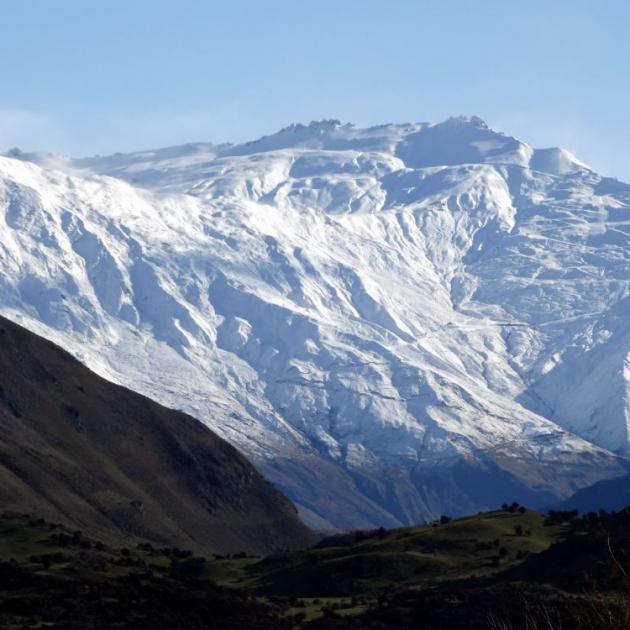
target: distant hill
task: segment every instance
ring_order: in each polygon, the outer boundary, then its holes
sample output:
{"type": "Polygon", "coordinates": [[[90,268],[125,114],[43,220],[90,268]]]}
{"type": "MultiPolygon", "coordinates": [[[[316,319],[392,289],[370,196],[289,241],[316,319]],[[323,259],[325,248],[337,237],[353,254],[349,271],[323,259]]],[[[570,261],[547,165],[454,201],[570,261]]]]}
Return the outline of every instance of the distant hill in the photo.
{"type": "Polygon", "coordinates": [[[619,511],[630,504],[630,475],[624,476],[598,482],[591,486],[581,489],[569,498],[555,506],[558,509],[576,509],[582,512],[598,511],[601,509],[612,511],[619,511]]]}
{"type": "Polygon", "coordinates": [[[62,349],[7,320],[0,317],[0,509],[26,512],[88,532],[104,541],[147,541],[198,550],[222,552],[261,552],[300,547],[312,540],[312,533],[298,520],[295,507],[267,481],[232,447],[192,417],[163,407],[144,397],[96,376],[62,349]]]}

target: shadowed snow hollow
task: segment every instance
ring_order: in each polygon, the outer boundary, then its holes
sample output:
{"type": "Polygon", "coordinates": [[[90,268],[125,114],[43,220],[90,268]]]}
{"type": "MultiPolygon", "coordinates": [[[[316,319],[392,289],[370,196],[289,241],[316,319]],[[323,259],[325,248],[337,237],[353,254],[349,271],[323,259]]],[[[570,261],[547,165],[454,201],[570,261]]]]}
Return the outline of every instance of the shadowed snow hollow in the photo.
{"type": "Polygon", "coordinates": [[[292,126],[244,146],[197,144],[134,154],[76,160],[40,155],[0,159],[1,312],[60,343],[101,374],[197,416],[251,457],[261,470],[295,500],[309,524],[324,527],[392,525],[490,507],[512,498],[533,505],[549,503],[595,481],[624,473],[618,456],[628,451],[630,319],[630,187],[597,175],[565,150],[537,149],[490,129],[477,118],[454,118],[440,124],[386,125],[365,130],[331,121],[292,126]]]}

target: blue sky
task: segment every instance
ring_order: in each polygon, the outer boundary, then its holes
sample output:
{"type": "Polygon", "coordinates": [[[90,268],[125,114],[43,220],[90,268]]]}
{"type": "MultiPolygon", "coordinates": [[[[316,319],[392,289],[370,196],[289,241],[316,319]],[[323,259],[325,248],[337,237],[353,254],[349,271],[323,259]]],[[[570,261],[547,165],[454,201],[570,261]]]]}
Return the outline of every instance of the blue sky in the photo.
{"type": "Polygon", "coordinates": [[[564,145],[601,172],[630,181],[630,4],[626,1],[545,0],[442,0],[438,2],[347,0],[288,1],[114,0],[1,0],[0,49],[3,70],[0,76],[0,148],[47,149],[79,155],[131,150],[199,140],[242,142],[292,123],[333,117],[363,125],[412,121],[439,121],[453,114],[477,114],[492,126],[539,146],[564,145]]]}

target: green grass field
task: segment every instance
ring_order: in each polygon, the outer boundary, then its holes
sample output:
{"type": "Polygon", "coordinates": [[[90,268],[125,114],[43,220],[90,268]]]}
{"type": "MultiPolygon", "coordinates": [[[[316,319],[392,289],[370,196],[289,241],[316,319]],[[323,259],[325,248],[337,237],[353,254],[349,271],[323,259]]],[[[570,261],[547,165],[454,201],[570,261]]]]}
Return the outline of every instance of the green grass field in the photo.
{"type": "MultiPolygon", "coordinates": [[[[348,533],[326,539],[313,549],[270,556],[265,558],[241,557],[209,557],[202,561],[195,574],[197,588],[206,583],[234,589],[256,596],[259,602],[274,606],[296,628],[322,616],[328,609],[338,616],[359,615],[376,602],[380,594],[399,592],[403,590],[432,588],[441,583],[492,576],[518,565],[531,555],[543,551],[565,536],[568,526],[547,524],[543,516],[534,511],[493,511],[454,520],[444,524],[425,525],[398,529],[348,533]]],[[[190,558],[180,552],[143,546],[124,550],[108,547],[63,528],[22,516],[3,515],[0,519],[0,561],[14,560],[34,574],[105,581],[141,572],[150,572],[156,577],[172,578],[173,564],[186,564],[190,558]]]]}
{"type": "Polygon", "coordinates": [[[489,512],[452,521],[446,524],[420,526],[359,535],[359,541],[338,545],[338,541],[331,539],[330,545],[307,551],[269,557],[258,562],[243,564],[241,568],[245,573],[242,583],[262,594],[307,597],[326,597],[369,596],[387,589],[421,587],[442,582],[493,575],[523,561],[528,555],[545,550],[555,541],[562,538],[565,531],[564,527],[546,525],[542,516],[536,512],[527,510],[523,513],[502,511],[489,512]]]}

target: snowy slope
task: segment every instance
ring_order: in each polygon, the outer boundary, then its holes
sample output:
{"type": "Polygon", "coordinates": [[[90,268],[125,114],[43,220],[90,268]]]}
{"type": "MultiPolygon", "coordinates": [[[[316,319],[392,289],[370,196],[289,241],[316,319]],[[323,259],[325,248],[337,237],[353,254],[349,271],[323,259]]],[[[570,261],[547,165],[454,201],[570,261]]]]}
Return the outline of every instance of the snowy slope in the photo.
{"type": "Polygon", "coordinates": [[[628,452],[630,310],[630,186],[601,177],[561,148],[540,150],[489,129],[480,119],[454,118],[440,124],[386,125],[365,130],[331,121],[293,126],[244,146],[198,144],[133,154],[75,160],[43,155],[0,159],[0,248],[1,312],[64,345],[99,373],[197,416],[249,455],[261,469],[297,502],[308,522],[325,526],[391,525],[490,506],[512,498],[535,504],[549,503],[595,481],[623,474],[622,455],[628,452]]]}

